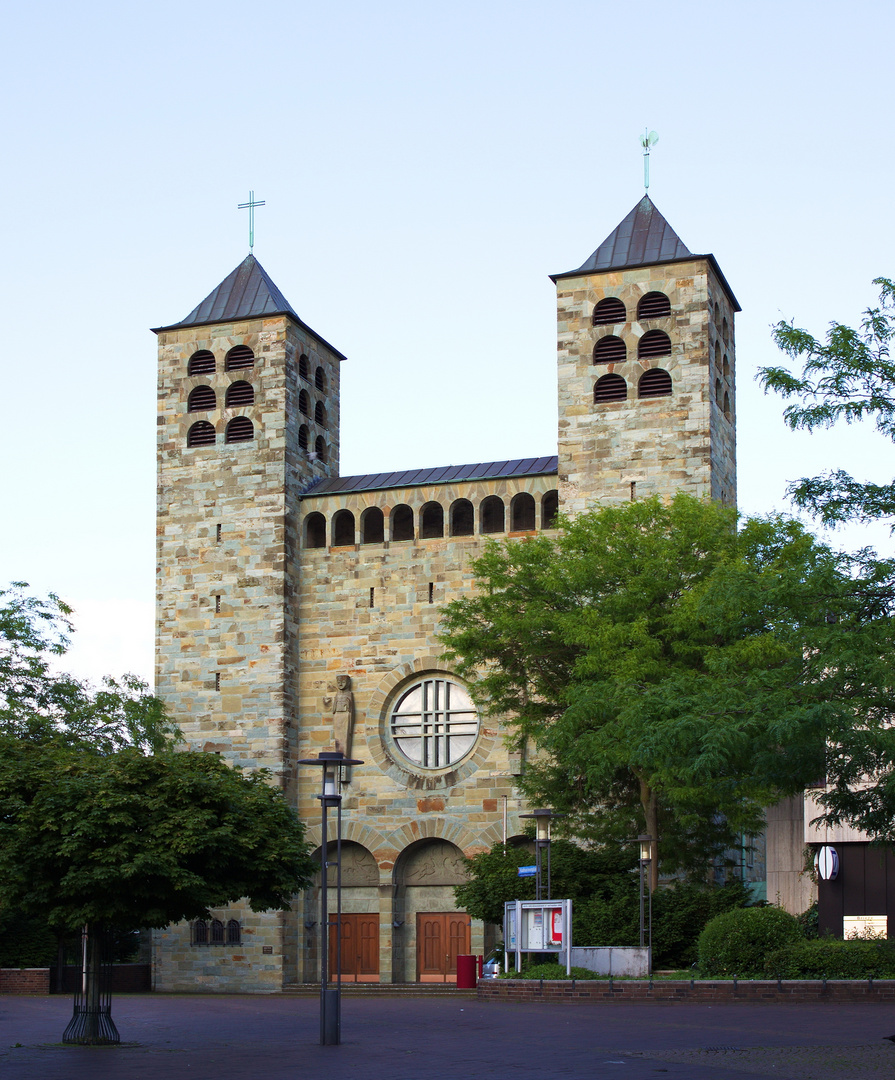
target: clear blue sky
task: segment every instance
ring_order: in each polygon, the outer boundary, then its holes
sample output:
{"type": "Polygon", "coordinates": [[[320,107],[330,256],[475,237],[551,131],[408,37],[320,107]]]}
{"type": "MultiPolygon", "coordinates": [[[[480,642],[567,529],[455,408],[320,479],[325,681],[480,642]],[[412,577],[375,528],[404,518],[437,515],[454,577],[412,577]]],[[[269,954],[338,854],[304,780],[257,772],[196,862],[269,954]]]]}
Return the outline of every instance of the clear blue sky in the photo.
{"type": "MultiPolygon", "coordinates": [[[[252,188],[268,204],[257,212],[255,253],[303,319],[350,357],[343,367],[343,473],[555,453],[555,294],[547,274],[577,267],[643,194],[639,135],[647,125],[661,135],[652,157],[651,196],[692,252],[714,252],[744,310],[737,323],[740,503],[747,513],[784,509],[787,480],[839,464],[866,478],[892,478],[892,445],[852,428],[809,437],[786,434],[779,400],[764,397],[753,381],[756,368],[776,361],[768,326],[783,316],[820,333],[831,318],[853,323],[875,296],[872,277],[895,274],[890,105],[894,5],[882,2],[612,4],[595,2],[316,3],[159,2],[140,6],[87,2],[16,5],[4,17],[2,206],[5,256],[0,286],[5,352],[0,580],[27,579],[35,591],[55,590],[77,607],[79,632],[67,665],[80,675],[151,671],[154,545],[155,327],[184,317],[247,253],[247,215],[236,208],[252,188]]],[[[836,542],[891,545],[887,532],[854,530],[836,542]]]]}

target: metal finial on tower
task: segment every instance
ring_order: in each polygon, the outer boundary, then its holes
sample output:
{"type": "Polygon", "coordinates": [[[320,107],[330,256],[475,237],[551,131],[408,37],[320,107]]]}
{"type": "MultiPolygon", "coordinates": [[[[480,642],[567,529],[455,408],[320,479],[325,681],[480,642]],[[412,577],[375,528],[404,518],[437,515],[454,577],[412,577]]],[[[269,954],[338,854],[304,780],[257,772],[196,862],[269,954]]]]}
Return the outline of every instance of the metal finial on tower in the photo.
{"type": "Polygon", "coordinates": [[[256,206],[265,206],[265,200],[255,201],[254,196],[254,191],[250,191],[249,197],[249,201],[238,205],[239,209],[247,208],[249,211],[249,238],[250,254],[253,254],[254,236],[254,210],[256,206]]]}
{"type": "Polygon", "coordinates": [[[645,129],[644,135],[640,138],[640,142],[644,150],[644,185],[647,191],[649,187],[649,156],[652,146],[656,144],[658,140],[658,134],[654,131],[648,131],[645,129]]]}

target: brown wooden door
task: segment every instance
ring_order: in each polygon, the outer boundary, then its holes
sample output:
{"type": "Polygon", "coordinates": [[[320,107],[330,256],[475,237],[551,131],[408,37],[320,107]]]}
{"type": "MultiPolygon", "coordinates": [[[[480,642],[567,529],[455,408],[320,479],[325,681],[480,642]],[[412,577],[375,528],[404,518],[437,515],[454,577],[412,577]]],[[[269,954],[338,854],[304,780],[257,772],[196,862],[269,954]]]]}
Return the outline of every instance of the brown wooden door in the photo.
{"type": "MultiPolygon", "coordinates": [[[[379,914],[342,914],[341,918],[342,934],[341,966],[342,980],[348,982],[379,982],[379,968],[379,914]]],[[[329,938],[330,978],[335,980],[336,972],[336,927],[333,920],[330,926],[329,938]]]]}
{"type": "Polygon", "coordinates": [[[421,982],[456,982],[457,955],[468,955],[470,950],[470,917],[464,913],[451,912],[447,913],[429,913],[417,915],[417,979],[421,982]]]}

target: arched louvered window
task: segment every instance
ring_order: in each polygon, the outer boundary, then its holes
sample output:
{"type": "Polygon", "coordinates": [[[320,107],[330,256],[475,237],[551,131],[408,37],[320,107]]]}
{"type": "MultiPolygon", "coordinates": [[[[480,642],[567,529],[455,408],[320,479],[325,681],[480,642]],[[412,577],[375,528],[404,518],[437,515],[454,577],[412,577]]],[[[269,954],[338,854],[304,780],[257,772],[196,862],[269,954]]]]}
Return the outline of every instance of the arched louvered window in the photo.
{"type": "Polygon", "coordinates": [[[594,387],[594,402],[598,404],[623,400],[627,399],[627,385],[624,379],[616,374],[607,374],[598,379],[594,387]]]}
{"type": "Polygon", "coordinates": [[[505,504],[499,496],[487,496],[480,505],[480,533],[497,533],[505,531],[505,504]]]}
{"type": "Polygon", "coordinates": [[[384,539],[384,518],[383,511],[377,507],[370,507],[365,509],[361,517],[361,540],[362,544],[382,543],[384,539]]]}
{"type": "Polygon", "coordinates": [[[213,919],[211,925],[211,945],[224,944],[226,940],[225,927],[223,922],[218,919],[213,919]]]}
{"type": "Polygon", "coordinates": [[[533,531],[536,527],[536,508],[533,496],[525,491],[515,495],[512,499],[510,509],[511,531],[533,531]]]}
{"type": "Polygon", "coordinates": [[[558,491],[552,490],[547,492],[542,496],[541,505],[541,525],[542,529],[551,529],[556,527],[556,523],[559,511],[558,491]]]}
{"type": "Polygon", "coordinates": [[[638,382],[638,396],[640,399],[672,395],[672,379],[668,372],[659,368],[646,370],[638,382]]]}
{"type": "Polygon", "coordinates": [[[197,375],[214,373],[216,369],[216,364],[214,354],[207,350],[199,350],[192,355],[188,363],[188,375],[193,376],[197,375]]]}
{"type": "Polygon", "coordinates": [[[299,358],[298,366],[300,378],[301,377],[306,380],[309,380],[309,362],[306,354],[301,354],[299,358]]]}
{"type": "Polygon", "coordinates": [[[726,419],[730,420],[731,418],[730,399],[729,394],[725,391],[723,398],[723,411],[726,419]]]}
{"type": "Polygon", "coordinates": [[[722,337],[726,345],[729,340],[729,329],[728,322],[725,317],[722,321],[722,337]]]}
{"type": "Polygon", "coordinates": [[[725,353],[723,357],[722,366],[722,373],[725,378],[730,378],[730,367],[728,355],[725,353]]]}
{"type": "Polygon", "coordinates": [[[716,403],[720,406],[722,403],[722,396],[723,390],[720,378],[716,378],[714,385],[714,394],[716,403]]]}
{"type": "Polygon", "coordinates": [[[414,539],[414,528],[413,513],[409,505],[403,504],[393,508],[389,516],[390,537],[391,541],[405,541],[414,539]]]}
{"type": "Polygon", "coordinates": [[[301,390],[299,394],[298,405],[300,413],[306,416],[310,415],[309,397],[305,390],[301,390]]]}
{"type": "Polygon", "coordinates": [[[226,934],[227,944],[241,944],[241,927],[239,922],[233,918],[227,921],[226,934]]]}
{"type": "Polygon", "coordinates": [[[472,503],[466,499],[459,499],[451,504],[449,515],[450,521],[450,536],[470,536],[474,534],[474,511],[472,503]]]}
{"type": "Polygon", "coordinates": [[[238,381],[231,384],[227,389],[225,403],[226,407],[239,407],[250,406],[254,404],[254,389],[248,382],[242,381],[238,381]]]}
{"type": "Polygon", "coordinates": [[[646,294],[638,301],[637,314],[638,320],[648,319],[669,316],[671,312],[670,300],[664,293],[653,291],[646,294]]]}
{"type": "Polygon", "coordinates": [[[317,424],[322,427],[326,427],[327,419],[325,407],[322,402],[318,401],[315,406],[314,419],[317,424]]]}
{"type": "Polygon", "coordinates": [[[192,945],[207,945],[209,940],[207,923],[203,920],[197,920],[192,925],[192,945]]]}
{"type": "Polygon", "coordinates": [[[350,510],[343,509],[336,512],[332,520],[332,541],[334,547],[355,545],[355,520],[354,515],[350,510]]]}
{"type": "Polygon", "coordinates": [[[716,375],[720,374],[722,365],[721,350],[720,344],[716,341],[714,348],[714,363],[716,375]]]}
{"type": "Polygon", "coordinates": [[[623,363],[626,359],[626,346],[623,340],[615,336],[608,336],[600,339],[596,344],[594,349],[593,360],[594,364],[607,363],[623,363]]]}
{"type": "Polygon", "coordinates": [[[714,305],[714,319],[715,327],[720,331],[722,317],[721,314],[720,307],[717,300],[714,305]]]}
{"type": "Polygon", "coordinates": [[[225,438],[226,443],[233,443],[251,441],[254,437],[254,429],[252,421],[248,417],[242,416],[236,416],[228,424],[226,429],[225,438]]]}
{"type": "Polygon", "coordinates": [[[225,370],[229,371],[250,368],[254,367],[254,353],[250,347],[243,345],[233,347],[227,354],[225,360],[225,370]]]}
{"type": "Polygon", "coordinates": [[[215,443],[215,430],[212,424],[206,421],[199,421],[190,427],[187,436],[187,447],[194,447],[212,445],[215,443]]]}
{"type": "Polygon", "coordinates": [[[216,397],[215,392],[210,386],[197,386],[189,394],[187,406],[188,412],[210,411],[216,408],[216,397]]]}
{"type": "Polygon", "coordinates": [[[626,311],[624,303],[618,298],[612,297],[603,299],[595,306],[593,314],[593,325],[605,325],[626,322],[626,311]]]}
{"type": "Polygon", "coordinates": [[[424,505],[420,513],[420,538],[425,539],[444,537],[444,513],[442,505],[437,502],[429,502],[424,505]]]}
{"type": "Polygon", "coordinates": [[[315,440],[315,452],[319,461],[326,462],[327,460],[327,447],[325,441],[322,436],[318,436],[315,440]]]}
{"type": "Polygon", "coordinates": [[[638,344],[638,359],[648,359],[662,357],[671,355],[671,342],[667,334],[660,330],[651,330],[641,337],[638,344]]]}
{"type": "Polygon", "coordinates": [[[305,523],[305,546],[309,548],[324,548],[326,545],[326,521],[324,515],[318,512],[312,512],[307,517],[305,523]]]}
{"type": "Polygon", "coordinates": [[[299,426],[298,437],[298,441],[300,449],[307,450],[308,446],[309,433],[307,425],[303,424],[299,426]]]}
{"type": "Polygon", "coordinates": [[[318,390],[325,392],[326,388],[326,377],[323,367],[317,366],[315,373],[315,385],[318,390]]]}

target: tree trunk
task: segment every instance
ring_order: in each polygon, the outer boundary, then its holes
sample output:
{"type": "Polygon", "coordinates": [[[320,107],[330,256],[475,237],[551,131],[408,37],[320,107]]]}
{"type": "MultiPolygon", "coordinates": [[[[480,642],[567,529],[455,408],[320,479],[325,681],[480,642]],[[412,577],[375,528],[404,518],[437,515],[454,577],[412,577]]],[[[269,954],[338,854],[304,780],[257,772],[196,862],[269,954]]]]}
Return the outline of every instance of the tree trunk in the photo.
{"type": "Polygon", "coordinates": [[[104,934],[97,924],[84,925],[82,932],[79,982],[74,997],[74,1009],[73,1016],[63,1035],[62,1042],[84,1045],[104,1045],[118,1043],[121,1039],[111,1017],[111,997],[110,993],[111,965],[103,958],[104,934]]]}
{"type": "Polygon", "coordinates": [[[642,777],[639,776],[640,794],[647,834],[652,838],[650,846],[649,887],[651,893],[658,887],[659,874],[657,853],[658,827],[658,799],[657,794],[642,777]]]}

